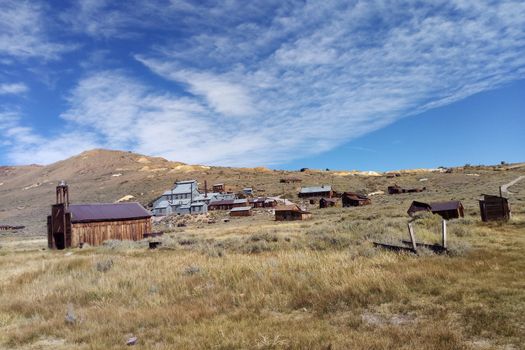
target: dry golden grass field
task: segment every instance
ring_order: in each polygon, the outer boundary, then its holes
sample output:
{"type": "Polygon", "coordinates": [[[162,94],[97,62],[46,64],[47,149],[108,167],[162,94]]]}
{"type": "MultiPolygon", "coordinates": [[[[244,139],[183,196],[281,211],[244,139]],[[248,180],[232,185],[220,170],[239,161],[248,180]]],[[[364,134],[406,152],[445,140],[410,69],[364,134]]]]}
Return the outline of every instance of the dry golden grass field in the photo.
{"type": "MultiPolygon", "coordinates": [[[[136,349],[525,349],[525,180],[509,188],[513,219],[506,223],[481,223],[477,199],[482,192],[496,194],[499,186],[525,174],[524,167],[508,169],[481,167],[459,169],[451,173],[409,173],[397,178],[338,175],[328,172],[293,173],[303,178],[303,184],[330,183],[339,190],[377,191],[395,182],[401,185],[428,187],[427,193],[373,196],[372,205],[358,208],[312,209],[313,219],[301,222],[275,222],[267,212],[223,222],[219,213],[215,225],[193,222],[182,228],[159,223],[155,229],[166,231],[161,249],[149,250],[146,242],[107,242],[104,246],[60,251],[47,251],[44,225],[47,206],[32,209],[33,217],[16,216],[6,203],[7,198],[17,198],[14,193],[0,192],[5,221],[32,224],[31,231],[0,233],[0,349],[127,349],[126,342],[132,335],[137,337],[136,349]],[[374,248],[371,241],[396,242],[407,237],[408,207],[413,199],[425,201],[458,199],[465,205],[465,218],[448,222],[450,255],[437,255],[422,249],[419,256],[389,252],[374,248]]],[[[265,194],[284,194],[294,200],[295,184],[283,189],[278,179],[287,173],[262,170],[245,171],[219,168],[185,175],[199,179],[222,180],[237,187],[248,183],[263,189],[265,194]]],[[[439,219],[431,215],[420,215],[415,222],[416,239],[427,242],[439,242],[439,219]]],[[[130,188],[109,187],[113,197],[129,194],[130,188]]],[[[54,200],[52,192],[46,200],[49,206],[54,200]]]]}

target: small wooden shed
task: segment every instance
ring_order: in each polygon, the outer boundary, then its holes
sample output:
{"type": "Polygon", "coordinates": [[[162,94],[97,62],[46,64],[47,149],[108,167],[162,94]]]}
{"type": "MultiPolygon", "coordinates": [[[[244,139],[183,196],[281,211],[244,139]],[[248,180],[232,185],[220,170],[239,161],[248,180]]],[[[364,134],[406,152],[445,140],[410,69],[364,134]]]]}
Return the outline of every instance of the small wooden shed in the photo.
{"type": "Polygon", "coordinates": [[[367,205],[371,204],[371,201],[367,196],[356,193],[348,192],[344,192],[342,195],[342,203],[343,207],[350,207],[367,205]]]}
{"type": "Polygon", "coordinates": [[[418,188],[412,188],[406,189],[401,187],[397,185],[392,185],[394,186],[388,186],[388,188],[387,189],[389,194],[396,194],[409,193],[413,193],[422,192],[426,190],[426,187],[418,188]]]}
{"type": "Polygon", "coordinates": [[[457,218],[464,217],[464,207],[460,201],[452,201],[438,202],[426,203],[417,201],[413,201],[407,212],[411,216],[420,211],[428,211],[441,216],[445,220],[457,218]]]}
{"type": "Polygon", "coordinates": [[[51,215],[47,218],[48,230],[48,248],[53,249],[61,249],[80,246],[85,243],[94,246],[102,244],[104,241],[113,239],[120,240],[140,240],[144,238],[144,233],[151,233],[151,213],[135,202],[126,203],[74,204],[69,205],[68,186],[63,182],[57,188],[57,204],[53,205],[51,215]]]}
{"type": "Polygon", "coordinates": [[[483,222],[494,221],[502,220],[507,221],[510,219],[511,211],[509,203],[507,198],[500,196],[490,195],[484,194],[483,199],[479,200],[480,210],[481,214],[481,218],[483,222]]]}
{"type": "Polygon", "coordinates": [[[324,209],[322,208],[336,207],[338,203],[338,202],[337,198],[321,198],[319,202],[319,208],[324,209]]]}
{"type": "Polygon", "coordinates": [[[275,221],[284,221],[305,220],[311,218],[311,212],[305,211],[300,208],[295,204],[291,204],[289,205],[282,205],[275,208],[275,221]]]}
{"type": "Polygon", "coordinates": [[[212,189],[212,191],[217,193],[221,193],[225,192],[225,187],[224,183],[219,183],[217,184],[213,184],[212,189]]]}

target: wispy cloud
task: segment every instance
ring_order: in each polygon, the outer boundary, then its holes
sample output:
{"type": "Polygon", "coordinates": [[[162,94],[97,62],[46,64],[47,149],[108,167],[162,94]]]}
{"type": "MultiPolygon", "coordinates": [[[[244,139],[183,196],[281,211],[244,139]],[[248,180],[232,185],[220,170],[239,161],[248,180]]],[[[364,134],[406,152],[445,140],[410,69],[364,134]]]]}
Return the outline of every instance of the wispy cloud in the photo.
{"type": "Polygon", "coordinates": [[[28,91],[28,87],[23,83],[8,83],[4,84],[0,84],[0,95],[4,95],[13,94],[15,95],[24,93],[28,91]]]}
{"type": "Polygon", "coordinates": [[[7,147],[9,150],[7,157],[12,164],[33,164],[31,163],[48,164],[62,159],[66,156],[70,156],[81,152],[87,149],[91,149],[100,146],[96,142],[96,136],[84,131],[78,131],[67,129],[62,133],[57,135],[53,135],[53,139],[47,139],[31,127],[24,125],[22,114],[15,110],[4,109],[0,111],[0,132],[3,136],[0,141],[0,146],[7,147]]]}
{"type": "Polygon", "coordinates": [[[47,27],[42,6],[34,2],[11,0],[2,0],[1,4],[0,19],[0,56],[23,58],[31,58],[36,57],[46,59],[57,59],[61,53],[74,49],[71,45],[57,42],[52,40],[47,32],[47,27]]]}
{"type": "MultiPolygon", "coordinates": [[[[326,151],[343,143],[385,126],[399,119],[460,100],[479,92],[496,88],[513,80],[525,78],[525,5],[522,1],[496,1],[440,0],[429,3],[410,1],[324,1],[320,2],[272,1],[256,4],[232,0],[218,3],[179,1],[130,2],[123,5],[101,0],[88,0],[61,15],[62,20],[70,25],[75,32],[87,34],[96,40],[124,40],[156,30],[145,46],[133,45],[133,49],[125,54],[142,64],[142,70],[128,68],[121,70],[99,67],[103,62],[90,66],[67,95],[67,107],[60,116],[82,145],[96,145],[128,149],[188,162],[233,165],[273,164],[326,151]]],[[[23,142],[23,129],[11,132],[21,143],[36,147],[29,137],[23,142]]],[[[26,4],[20,9],[9,1],[16,14],[39,9],[26,4]]],[[[50,58],[52,51],[46,48],[37,51],[50,58]]],[[[5,48],[13,55],[25,51],[5,48]]],[[[13,32],[19,23],[6,26],[13,32]]],[[[19,32],[29,32],[24,24],[19,32]]],[[[29,38],[43,34],[30,32],[29,38]]]]}

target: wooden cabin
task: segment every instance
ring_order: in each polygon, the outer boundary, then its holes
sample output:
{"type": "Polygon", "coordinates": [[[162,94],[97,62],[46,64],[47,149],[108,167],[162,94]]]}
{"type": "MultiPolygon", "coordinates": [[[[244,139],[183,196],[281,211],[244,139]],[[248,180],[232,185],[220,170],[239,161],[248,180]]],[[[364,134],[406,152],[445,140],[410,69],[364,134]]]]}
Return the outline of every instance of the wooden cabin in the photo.
{"type": "Polygon", "coordinates": [[[298,194],[299,198],[332,198],[334,194],[330,185],[321,185],[321,186],[309,187],[302,187],[299,193],[298,194]]]}
{"type": "Polygon", "coordinates": [[[230,210],[230,216],[236,217],[237,216],[251,216],[252,214],[252,207],[250,206],[247,206],[243,207],[235,207],[230,210]]]}
{"type": "Polygon", "coordinates": [[[422,192],[426,190],[426,187],[418,188],[414,188],[406,189],[401,187],[397,185],[393,185],[395,186],[388,186],[388,190],[387,188],[389,194],[396,194],[409,193],[413,193],[422,192]]]}
{"type": "Polygon", "coordinates": [[[483,199],[479,200],[481,218],[483,222],[503,220],[507,222],[510,218],[511,212],[509,203],[507,198],[500,196],[490,195],[484,194],[483,199]]]}
{"type": "Polygon", "coordinates": [[[280,179],[280,183],[297,183],[302,182],[302,179],[298,178],[291,177],[289,178],[282,178],[280,179]]]}
{"type": "Polygon", "coordinates": [[[250,204],[253,208],[273,208],[277,205],[277,201],[275,199],[271,199],[266,197],[254,197],[256,198],[251,198],[248,200],[250,204]]]}
{"type": "Polygon", "coordinates": [[[212,189],[213,192],[217,193],[221,193],[225,192],[225,187],[224,183],[220,183],[218,184],[213,184],[212,189]]]}
{"type": "Polygon", "coordinates": [[[63,181],[57,188],[57,204],[53,205],[51,214],[48,218],[48,248],[53,249],[60,249],[78,247],[85,243],[94,246],[102,244],[105,240],[140,240],[144,238],[144,234],[152,232],[151,214],[138,203],[134,202],[111,204],[106,203],[96,204],[69,204],[68,186],[63,181]]]}
{"type": "Polygon", "coordinates": [[[320,209],[332,207],[336,207],[338,203],[338,202],[337,198],[321,198],[319,201],[319,207],[320,209]]]}
{"type": "Polygon", "coordinates": [[[356,193],[348,192],[344,192],[341,197],[342,199],[342,206],[345,207],[350,207],[367,205],[371,204],[371,201],[367,196],[356,193]]]}
{"type": "Polygon", "coordinates": [[[282,205],[275,208],[275,221],[284,221],[305,220],[311,218],[311,212],[305,211],[300,208],[295,204],[289,205],[282,205]]]}
{"type": "Polygon", "coordinates": [[[413,201],[407,212],[411,216],[420,211],[427,211],[436,214],[440,215],[445,220],[457,218],[464,217],[464,207],[460,201],[454,201],[438,202],[426,203],[417,201],[413,201]]]}

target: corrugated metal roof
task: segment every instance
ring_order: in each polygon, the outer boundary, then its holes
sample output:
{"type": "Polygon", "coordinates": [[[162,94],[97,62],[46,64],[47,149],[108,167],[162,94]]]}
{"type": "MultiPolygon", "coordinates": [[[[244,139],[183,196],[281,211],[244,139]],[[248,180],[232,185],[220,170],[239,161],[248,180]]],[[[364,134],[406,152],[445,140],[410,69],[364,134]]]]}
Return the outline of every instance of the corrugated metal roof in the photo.
{"type": "Polygon", "coordinates": [[[138,202],[131,202],[132,203],[102,204],[73,204],[69,206],[69,211],[71,214],[71,221],[74,223],[82,222],[105,221],[110,221],[132,219],[148,218],[152,216],[150,212],[145,209],[138,202]]]}
{"type": "Polygon", "coordinates": [[[248,203],[247,199],[235,199],[233,202],[233,204],[237,204],[248,203]]]}
{"type": "Polygon", "coordinates": [[[208,204],[211,206],[222,205],[229,205],[234,204],[234,200],[220,200],[216,201],[212,201],[208,204]]]}
{"type": "Polygon", "coordinates": [[[247,211],[252,209],[252,207],[250,206],[246,206],[244,207],[239,207],[233,208],[229,211],[236,211],[234,212],[241,211],[247,211]]]}
{"type": "Polygon", "coordinates": [[[330,185],[322,185],[320,186],[306,187],[302,187],[300,191],[300,193],[311,193],[328,192],[332,190],[330,185]]]}

